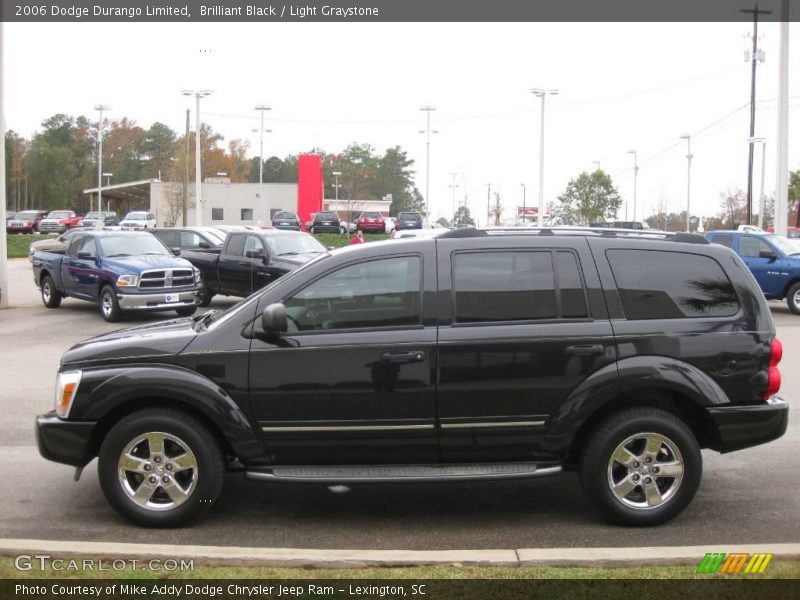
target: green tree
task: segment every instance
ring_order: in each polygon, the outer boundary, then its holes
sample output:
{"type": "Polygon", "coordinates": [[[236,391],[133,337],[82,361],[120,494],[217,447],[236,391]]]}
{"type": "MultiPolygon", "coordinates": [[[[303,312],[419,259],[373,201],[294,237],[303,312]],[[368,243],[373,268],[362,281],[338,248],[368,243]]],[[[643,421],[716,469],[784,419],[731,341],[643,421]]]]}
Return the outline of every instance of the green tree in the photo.
{"type": "Polygon", "coordinates": [[[622,200],[609,175],[603,171],[599,169],[590,174],[584,170],[576,179],[571,179],[564,193],[558,198],[560,203],[556,211],[566,224],[586,224],[596,221],[614,217],[622,204],[622,200]]]}
{"type": "Polygon", "coordinates": [[[145,178],[158,178],[160,173],[163,178],[167,178],[177,154],[185,152],[184,148],[177,148],[177,133],[163,123],[154,122],[146,132],[142,141],[141,148],[142,154],[141,158],[143,162],[141,172],[145,178]]]}
{"type": "Polygon", "coordinates": [[[454,227],[465,226],[475,226],[475,222],[471,215],[468,207],[464,205],[458,207],[454,216],[453,223],[454,227]]]}

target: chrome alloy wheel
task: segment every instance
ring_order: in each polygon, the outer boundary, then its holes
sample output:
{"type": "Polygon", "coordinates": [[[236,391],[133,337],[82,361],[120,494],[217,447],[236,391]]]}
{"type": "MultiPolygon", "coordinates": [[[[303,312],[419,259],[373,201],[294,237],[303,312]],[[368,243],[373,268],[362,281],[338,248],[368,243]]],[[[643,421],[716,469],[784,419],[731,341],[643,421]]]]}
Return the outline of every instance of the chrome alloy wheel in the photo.
{"type": "Polygon", "coordinates": [[[136,437],[123,449],[118,462],[118,476],[119,482],[126,495],[137,505],[148,510],[159,511],[171,510],[183,504],[190,497],[197,485],[198,471],[198,462],[194,454],[185,442],[171,434],[160,432],[149,432],[136,437]]]}
{"type": "Polygon", "coordinates": [[[792,301],[794,305],[799,312],[800,310],[800,289],[798,289],[795,293],[792,298],[792,301]]]}
{"type": "Polygon", "coordinates": [[[107,318],[112,315],[113,309],[113,300],[109,293],[104,293],[101,300],[101,308],[103,315],[107,318]]]}
{"type": "Polygon", "coordinates": [[[45,303],[49,303],[52,295],[52,291],[50,281],[47,277],[42,284],[42,291],[41,291],[43,299],[45,303]]]}
{"type": "Polygon", "coordinates": [[[684,475],[684,463],[677,445],[664,435],[655,433],[640,433],[629,437],[617,446],[610,458],[607,471],[607,480],[610,490],[618,502],[633,509],[650,510],[662,506],[676,495],[684,475]]]}

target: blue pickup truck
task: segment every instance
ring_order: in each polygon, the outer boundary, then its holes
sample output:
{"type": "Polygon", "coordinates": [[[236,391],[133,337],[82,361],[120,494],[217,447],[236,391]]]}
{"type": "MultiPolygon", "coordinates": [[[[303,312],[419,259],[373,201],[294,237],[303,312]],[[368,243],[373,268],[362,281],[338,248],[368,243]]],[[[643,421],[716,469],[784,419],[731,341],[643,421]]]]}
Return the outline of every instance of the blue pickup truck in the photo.
{"type": "Polygon", "coordinates": [[[175,253],[148,232],[87,231],[75,234],[63,252],[38,251],[31,256],[35,283],[40,288],[43,304],[49,308],[58,308],[63,297],[73,297],[98,303],[103,317],[110,322],[119,321],[126,311],[158,311],[175,310],[179,316],[190,316],[196,311],[202,284],[201,272],[184,259],[176,257],[175,253]]]}
{"type": "Polygon", "coordinates": [[[761,234],[736,231],[712,231],[705,235],[710,242],[727,246],[739,255],[755,277],[767,300],[781,300],[785,298],[792,313],[800,315],[800,241],[794,240],[771,234],[761,234]]]}

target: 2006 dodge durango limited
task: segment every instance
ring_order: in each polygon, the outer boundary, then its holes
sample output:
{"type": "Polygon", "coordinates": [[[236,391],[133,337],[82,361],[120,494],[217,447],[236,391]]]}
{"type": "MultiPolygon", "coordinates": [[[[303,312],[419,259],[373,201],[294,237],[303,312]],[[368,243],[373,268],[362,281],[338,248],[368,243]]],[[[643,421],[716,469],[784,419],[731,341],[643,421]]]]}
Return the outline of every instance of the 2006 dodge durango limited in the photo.
{"type": "Polygon", "coordinates": [[[433,237],[374,243],[327,252],[226,310],[109,333],[76,345],[64,354],[58,374],[54,411],[38,417],[36,432],[43,457],[81,468],[97,456],[100,484],[110,504],[130,521],[147,526],[176,526],[200,517],[219,496],[227,468],[244,469],[247,478],[258,481],[339,484],[528,478],[577,469],[591,503],[617,523],[640,525],[663,523],[685,510],[698,488],[702,473],[701,447],[726,453],[777,439],[787,430],[788,404],[779,397],[781,348],[766,301],[748,268],[734,252],[694,235],[558,229],[511,232],[460,229],[433,237]]]}

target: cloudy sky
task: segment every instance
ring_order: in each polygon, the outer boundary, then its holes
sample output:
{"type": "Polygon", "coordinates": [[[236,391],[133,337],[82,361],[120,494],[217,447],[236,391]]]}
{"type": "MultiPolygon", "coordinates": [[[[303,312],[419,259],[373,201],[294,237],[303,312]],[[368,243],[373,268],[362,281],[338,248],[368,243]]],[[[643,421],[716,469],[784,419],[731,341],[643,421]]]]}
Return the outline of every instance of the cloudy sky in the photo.
{"type": "MultiPolygon", "coordinates": [[[[99,102],[111,105],[111,118],[127,116],[145,128],[159,120],[182,132],[186,110],[195,104],[180,94],[182,88],[211,88],[215,93],[202,104],[203,119],[228,138],[251,139],[251,155],[258,152],[256,103],[271,104],[264,154],[283,156],[317,147],[333,153],[353,142],[370,143],[379,150],[400,144],[416,162],[418,187],[425,189],[425,144],[422,105],[434,105],[431,151],[430,200],[433,213],[451,214],[451,173],[456,173],[457,195],[484,222],[488,182],[509,212],[522,200],[524,182],[529,205],[538,198],[539,101],[528,90],[535,87],[557,88],[560,94],[547,100],[544,200],[553,200],[579,172],[595,168],[594,160],[611,175],[624,198],[633,201],[633,148],[640,158],[637,217],[647,216],[662,197],[671,210],[680,211],[686,204],[686,142],[678,138],[692,133],[692,211],[709,216],[718,210],[721,191],[746,187],[750,68],[744,57],[751,25],[739,23],[709,24],[334,24],[312,23],[206,24],[6,24],[6,127],[30,136],[44,118],[56,113],[96,115],[91,107],[99,102]]],[[[773,193],[779,25],[763,24],[760,29],[767,62],[759,66],[756,135],[767,138],[765,190],[773,193]]],[[[800,25],[791,24],[790,67],[790,169],[800,169],[800,25]]],[[[755,191],[760,183],[760,149],[756,150],[755,191]]]]}

